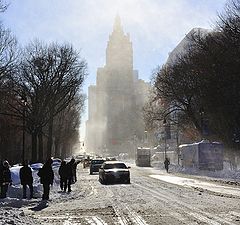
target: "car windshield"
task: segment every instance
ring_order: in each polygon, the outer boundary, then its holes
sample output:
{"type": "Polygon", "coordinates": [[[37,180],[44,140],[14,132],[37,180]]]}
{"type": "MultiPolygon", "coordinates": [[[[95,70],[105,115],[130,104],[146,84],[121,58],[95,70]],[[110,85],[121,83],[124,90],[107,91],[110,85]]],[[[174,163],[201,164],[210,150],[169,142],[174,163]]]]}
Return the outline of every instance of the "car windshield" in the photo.
{"type": "Polygon", "coordinates": [[[116,169],[114,168],[121,169],[126,169],[127,168],[125,164],[123,163],[116,163],[112,164],[105,164],[104,169],[116,169]]]}
{"type": "Polygon", "coordinates": [[[94,164],[103,164],[104,162],[104,160],[92,160],[91,163],[94,164]]]}

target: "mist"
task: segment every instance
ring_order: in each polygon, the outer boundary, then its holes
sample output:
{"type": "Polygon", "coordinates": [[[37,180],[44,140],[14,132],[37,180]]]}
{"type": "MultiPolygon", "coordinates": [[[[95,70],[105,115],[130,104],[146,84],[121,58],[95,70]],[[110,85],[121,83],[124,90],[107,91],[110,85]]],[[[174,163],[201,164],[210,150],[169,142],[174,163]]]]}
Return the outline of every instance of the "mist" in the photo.
{"type": "Polygon", "coordinates": [[[138,78],[138,71],[133,69],[133,54],[132,43],[130,39],[130,35],[124,33],[119,16],[116,16],[115,22],[113,27],[113,31],[109,37],[106,52],[106,66],[97,69],[96,85],[91,85],[88,90],[88,110],[89,117],[86,128],[86,136],[87,150],[90,152],[94,152],[104,156],[113,156],[118,155],[121,153],[127,153],[133,157],[137,143],[142,141],[144,137],[144,124],[142,114],[142,108],[145,103],[146,97],[148,94],[149,84],[138,78]]]}

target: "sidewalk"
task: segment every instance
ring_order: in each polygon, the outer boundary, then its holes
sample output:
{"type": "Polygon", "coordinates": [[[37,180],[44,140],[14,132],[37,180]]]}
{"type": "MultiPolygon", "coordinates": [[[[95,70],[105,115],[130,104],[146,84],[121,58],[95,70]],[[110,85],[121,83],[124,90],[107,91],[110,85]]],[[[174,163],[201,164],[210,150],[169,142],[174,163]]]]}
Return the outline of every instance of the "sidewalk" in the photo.
{"type": "Polygon", "coordinates": [[[223,195],[235,196],[236,197],[240,198],[240,187],[234,187],[223,185],[219,185],[209,181],[209,182],[199,180],[199,179],[186,178],[177,176],[171,174],[167,174],[167,173],[163,175],[149,175],[150,177],[164,181],[170,183],[183,186],[197,188],[210,191],[216,193],[223,195]]]}
{"type": "Polygon", "coordinates": [[[240,180],[238,179],[239,175],[239,171],[238,170],[234,180],[231,176],[232,171],[223,171],[215,172],[207,171],[198,171],[199,173],[195,171],[186,171],[184,172],[179,170],[175,167],[170,168],[170,173],[166,173],[166,172],[162,165],[161,167],[137,167],[132,161],[131,166],[134,168],[147,171],[148,175],[149,176],[155,179],[158,179],[170,183],[177,185],[203,190],[208,190],[206,191],[212,192],[218,195],[224,195],[230,197],[240,198],[240,180]],[[195,172],[197,173],[190,173],[195,172]]]}

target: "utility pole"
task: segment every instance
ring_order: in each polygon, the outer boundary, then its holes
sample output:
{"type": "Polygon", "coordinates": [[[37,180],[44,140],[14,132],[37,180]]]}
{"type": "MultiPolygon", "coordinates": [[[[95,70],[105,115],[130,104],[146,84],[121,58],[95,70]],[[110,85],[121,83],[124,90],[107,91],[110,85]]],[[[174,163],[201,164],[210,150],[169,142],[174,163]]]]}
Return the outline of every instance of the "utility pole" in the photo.
{"type": "Polygon", "coordinates": [[[23,120],[22,123],[23,127],[22,134],[22,163],[24,163],[25,159],[25,136],[26,120],[26,112],[27,100],[25,94],[23,94],[22,99],[21,98],[23,105],[23,118],[22,116],[23,120]]]}
{"type": "Polygon", "coordinates": [[[163,122],[164,132],[164,145],[165,143],[164,150],[164,159],[166,159],[167,155],[166,151],[167,145],[166,141],[167,139],[166,126],[166,120],[165,117],[163,122]]]}

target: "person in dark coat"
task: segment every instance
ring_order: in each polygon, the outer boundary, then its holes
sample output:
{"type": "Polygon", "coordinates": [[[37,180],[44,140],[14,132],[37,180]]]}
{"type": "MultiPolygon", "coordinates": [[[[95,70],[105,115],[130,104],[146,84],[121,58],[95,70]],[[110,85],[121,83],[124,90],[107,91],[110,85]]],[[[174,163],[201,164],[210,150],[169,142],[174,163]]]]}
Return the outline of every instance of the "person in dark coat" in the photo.
{"type": "Polygon", "coordinates": [[[67,168],[66,161],[63,160],[61,163],[60,168],[59,166],[59,171],[58,171],[60,178],[60,187],[63,192],[63,190],[66,191],[67,187],[67,168]]]}
{"type": "Polygon", "coordinates": [[[8,186],[12,184],[11,173],[9,167],[10,169],[10,166],[7,160],[5,160],[0,166],[0,192],[1,190],[0,198],[6,198],[7,193],[8,189],[8,186]]]}
{"type": "Polygon", "coordinates": [[[30,167],[29,167],[27,162],[25,162],[24,161],[23,166],[20,170],[20,174],[19,172],[20,177],[21,185],[23,185],[23,198],[26,198],[26,194],[27,186],[29,187],[30,193],[30,199],[33,198],[33,180],[32,171],[30,167]]]}
{"type": "Polygon", "coordinates": [[[81,161],[76,161],[75,159],[71,159],[73,160],[73,183],[77,182],[77,166],[80,162],[81,161]]]}
{"type": "Polygon", "coordinates": [[[168,158],[165,158],[164,165],[167,172],[168,173],[170,162],[168,158]]]}
{"type": "Polygon", "coordinates": [[[67,184],[68,192],[71,192],[71,185],[73,182],[73,174],[74,176],[73,169],[73,165],[75,161],[74,159],[70,159],[72,160],[66,164],[67,176],[67,184]]]}
{"type": "Polygon", "coordinates": [[[40,178],[40,183],[43,184],[43,191],[42,200],[49,200],[50,185],[53,185],[54,173],[52,169],[52,165],[53,161],[52,159],[48,159],[45,164],[44,164],[42,168],[39,169],[38,175],[40,178]]]}

